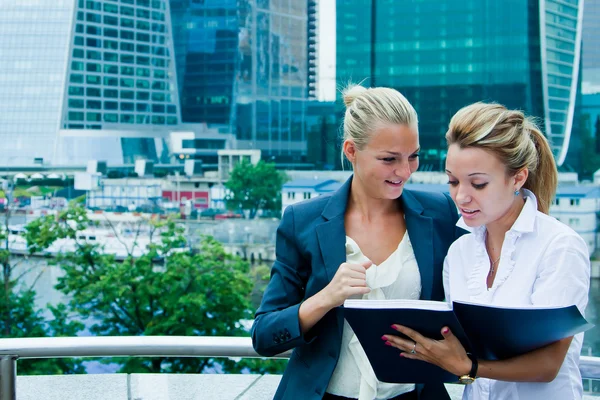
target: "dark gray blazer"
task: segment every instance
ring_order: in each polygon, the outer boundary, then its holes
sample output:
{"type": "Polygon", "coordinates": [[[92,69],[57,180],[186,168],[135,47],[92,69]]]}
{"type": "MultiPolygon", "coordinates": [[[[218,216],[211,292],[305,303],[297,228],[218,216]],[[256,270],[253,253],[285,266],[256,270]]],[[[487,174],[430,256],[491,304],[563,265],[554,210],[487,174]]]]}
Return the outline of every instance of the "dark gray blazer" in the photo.
{"type": "MultiPolygon", "coordinates": [[[[346,261],[344,216],[348,200],[352,177],[338,191],[287,207],[277,231],[276,242],[276,260],[272,268],[270,281],[265,291],[252,328],[253,346],[258,353],[265,356],[271,356],[294,349],[274,399],[322,399],[337,362],[340,352],[343,324],[343,309],[339,307],[328,312],[306,335],[302,335],[299,324],[298,311],[301,303],[321,290],[331,281],[340,265],[346,261]]],[[[421,298],[425,300],[444,300],[444,292],[442,280],[443,262],[450,244],[464,232],[455,228],[458,217],[457,209],[447,194],[404,190],[400,198],[405,215],[406,226],[420,271],[422,287],[421,298]]],[[[422,399],[449,399],[444,386],[427,384],[416,387],[422,399]]]]}

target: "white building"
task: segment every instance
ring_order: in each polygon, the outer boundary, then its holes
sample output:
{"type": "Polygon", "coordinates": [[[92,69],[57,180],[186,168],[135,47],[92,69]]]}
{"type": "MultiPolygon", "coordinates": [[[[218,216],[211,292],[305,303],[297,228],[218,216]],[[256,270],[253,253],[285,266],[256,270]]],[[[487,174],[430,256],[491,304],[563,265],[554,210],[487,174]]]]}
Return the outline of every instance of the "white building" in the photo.
{"type": "Polygon", "coordinates": [[[594,185],[587,185],[585,186],[567,186],[559,187],[555,200],[550,209],[550,215],[569,226],[579,234],[587,243],[590,253],[593,254],[600,245],[598,233],[598,216],[600,212],[600,186],[594,185]]]}
{"type": "Polygon", "coordinates": [[[287,206],[322,195],[323,194],[333,192],[343,184],[339,182],[331,179],[298,179],[284,184],[282,188],[282,214],[287,206]]]}
{"type": "Polygon", "coordinates": [[[109,1],[105,0],[54,0],[50,1],[0,1],[0,106],[0,162],[4,165],[30,165],[35,161],[59,165],[83,165],[90,159],[101,159],[113,164],[131,163],[139,156],[154,160],[165,153],[169,131],[180,122],[180,115],[169,4],[168,0],[109,1]]]}

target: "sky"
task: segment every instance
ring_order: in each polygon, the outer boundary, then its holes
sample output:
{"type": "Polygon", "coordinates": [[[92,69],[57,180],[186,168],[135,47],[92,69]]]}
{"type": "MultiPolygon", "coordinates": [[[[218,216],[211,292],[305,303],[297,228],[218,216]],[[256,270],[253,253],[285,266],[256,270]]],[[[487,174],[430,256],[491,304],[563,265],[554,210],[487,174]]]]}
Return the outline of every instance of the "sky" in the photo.
{"type": "Polygon", "coordinates": [[[318,101],[335,101],[336,79],[335,75],[336,65],[336,25],[335,11],[336,0],[319,0],[319,11],[318,27],[319,31],[318,56],[319,85],[318,96],[318,101]]]}

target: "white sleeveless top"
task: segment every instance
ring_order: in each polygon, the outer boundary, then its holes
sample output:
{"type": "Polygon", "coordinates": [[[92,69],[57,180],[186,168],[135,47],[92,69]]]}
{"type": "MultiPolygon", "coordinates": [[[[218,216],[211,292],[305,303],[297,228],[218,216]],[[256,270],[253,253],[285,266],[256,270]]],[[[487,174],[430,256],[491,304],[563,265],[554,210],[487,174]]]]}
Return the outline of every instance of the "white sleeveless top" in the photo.
{"type": "MultiPolygon", "coordinates": [[[[340,357],[326,391],[332,394],[361,400],[384,399],[391,398],[415,389],[415,384],[391,384],[378,381],[363,349],[347,321],[344,320],[340,357]]],[[[383,262],[379,265],[373,264],[367,271],[366,278],[367,284],[371,289],[370,293],[362,296],[363,299],[379,300],[384,299],[419,299],[421,292],[421,282],[419,270],[408,234],[406,232],[396,250],[383,262]]],[[[369,260],[364,255],[355,241],[346,235],[346,262],[358,264],[369,260]]]]}

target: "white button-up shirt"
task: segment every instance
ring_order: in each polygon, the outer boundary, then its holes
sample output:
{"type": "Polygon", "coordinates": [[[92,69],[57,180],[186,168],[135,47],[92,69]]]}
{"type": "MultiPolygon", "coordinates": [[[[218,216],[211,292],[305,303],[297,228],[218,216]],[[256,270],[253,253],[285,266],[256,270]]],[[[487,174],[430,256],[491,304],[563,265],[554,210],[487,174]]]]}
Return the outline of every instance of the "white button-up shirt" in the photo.
{"type": "MultiPolygon", "coordinates": [[[[486,230],[485,226],[470,228],[460,219],[457,225],[472,232],[461,237],[450,248],[444,264],[444,285],[447,301],[467,301],[498,306],[565,306],[576,305],[583,315],[587,304],[590,279],[589,253],[585,241],[574,231],[554,218],[537,211],[537,198],[529,191],[525,190],[525,205],[512,227],[505,235],[496,276],[492,286],[488,291],[487,278],[490,268],[490,263],[485,244],[486,230]]],[[[578,366],[584,333],[575,336],[556,379],[549,383],[518,383],[479,378],[465,389],[463,399],[475,400],[534,399],[554,400],[581,399],[583,395],[582,380],[578,366]]]]}

